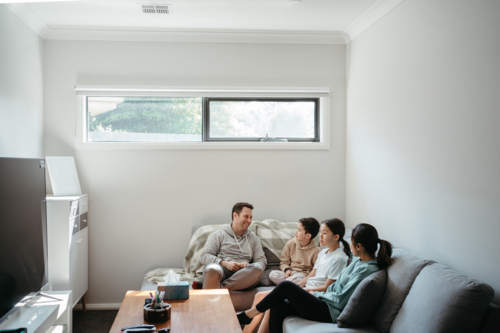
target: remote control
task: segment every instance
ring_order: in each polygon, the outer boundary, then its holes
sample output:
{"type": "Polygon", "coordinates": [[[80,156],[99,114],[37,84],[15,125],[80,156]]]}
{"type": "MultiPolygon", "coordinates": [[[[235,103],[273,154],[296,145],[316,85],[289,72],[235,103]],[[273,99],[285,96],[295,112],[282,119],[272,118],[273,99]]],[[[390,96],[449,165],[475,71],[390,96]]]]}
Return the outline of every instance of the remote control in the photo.
{"type": "Polygon", "coordinates": [[[122,331],[134,329],[152,329],[156,330],[156,327],[154,325],[148,324],[138,324],[140,325],[135,325],[123,328],[120,330],[122,331]]]}

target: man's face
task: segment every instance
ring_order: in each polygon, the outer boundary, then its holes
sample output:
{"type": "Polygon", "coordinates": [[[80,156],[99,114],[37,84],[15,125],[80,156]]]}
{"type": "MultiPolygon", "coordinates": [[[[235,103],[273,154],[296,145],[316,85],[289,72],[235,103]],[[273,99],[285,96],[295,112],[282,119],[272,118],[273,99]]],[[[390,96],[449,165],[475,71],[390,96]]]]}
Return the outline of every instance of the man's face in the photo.
{"type": "Polygon", "coordinates": [[[247,230],[250,225],[252,221],[252,210],[247,207],[244,207],[239,215],[235,212],[233,214],[233,224],[239,229],[243,230],[247,230]]]}

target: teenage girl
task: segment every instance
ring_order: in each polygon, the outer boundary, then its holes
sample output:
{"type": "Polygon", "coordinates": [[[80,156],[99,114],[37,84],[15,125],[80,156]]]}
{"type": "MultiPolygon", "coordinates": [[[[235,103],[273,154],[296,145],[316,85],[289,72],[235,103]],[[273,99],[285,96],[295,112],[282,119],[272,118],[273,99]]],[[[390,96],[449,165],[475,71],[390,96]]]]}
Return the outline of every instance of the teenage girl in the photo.
{"type": "MultiPolygon", "coordinates": [[[[336,281],[341,272],[346,266],[351,252],[349,245],[343,238],[345,234],[345,225],[340,219],[334,218],[323,221],[320,228],[320,245],[327,248],[322,250],[319,254],[313,269],[310,274],[299,282],[299,286],[309,292],[318,291],[326,291],[329,286],[336,281]],[[341,248],[340,243],[342,243],[343,249],[341,248]]],[[[262,314],[258,314],[250,323],[244,327],[243,332],[248,333],[253,332],[255,328],[262,320],[262,314]]],[[[266,311],[259,332],[265,332],[268,326],[269,318],[269,311],[266,311]]],[[[256,293],[252,307],[257,305],[270,291],[256,293]]]]}
{"type": "Polygon", "coordinates": [[[258,332],[281,332],[284,319],[289,316],[299,316],[308,320],[329,323],[335,323],[338,317],[356,288],[363,279],[373,273],[387,267],[391,264],[392,246],[389,242],[379,239],[377,231],[374,227],[368,224],[359,224],[353,229],[351,237],[351,249],[355,257],[350,265],[342,271],[336,282],[330,285],[325,292],[316,292],[310,293],[291,282],[285,281],[281,283],[267,295],[254,307],[249,310],[237,314],[239,322],[244,325],[249,324],[253,317],[270,309],[269,324],[263,322],[258,332]],[[377,256],[375,255],[378,245],[380,246],[377,256]]]}

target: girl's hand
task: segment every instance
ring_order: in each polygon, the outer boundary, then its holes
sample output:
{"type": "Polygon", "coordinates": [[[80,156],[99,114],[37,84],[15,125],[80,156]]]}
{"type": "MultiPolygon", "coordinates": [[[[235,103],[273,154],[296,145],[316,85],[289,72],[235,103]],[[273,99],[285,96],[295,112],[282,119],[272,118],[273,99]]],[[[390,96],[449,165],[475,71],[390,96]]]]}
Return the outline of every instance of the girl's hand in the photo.
{"type": "Polygon", "coordinates": [[[289,268],[285,274],[285,278],[287,278],[291,276],[292,274],[292,272],[289,268]]]}

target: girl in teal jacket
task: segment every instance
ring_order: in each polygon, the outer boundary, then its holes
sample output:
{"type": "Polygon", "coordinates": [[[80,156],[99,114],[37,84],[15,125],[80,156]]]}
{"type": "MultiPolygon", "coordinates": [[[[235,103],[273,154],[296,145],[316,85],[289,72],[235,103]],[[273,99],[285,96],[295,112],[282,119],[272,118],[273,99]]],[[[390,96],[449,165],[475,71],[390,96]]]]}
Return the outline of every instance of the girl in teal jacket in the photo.
{"type": "Polygon", "coordinates": [[[354,258],[351,264],[342,271],[337,281],[330,285],[326,292],[317,292],[309,293],[295,284],[288,281],[282,282],[259,303],[254,307],[237,315],[240,324],[245,325],[251,322],[253,317],[270,309],[269,326],[264,321],[258,332],[263,333],[269,331],[273,333],[281,333],[284,319],[289,316],[299,316],[308,320],[329,323],[335,323],[338,317],[356,288],[363,279],[373,273],[390,265],[392,252],[392,246],[389,242],[379,239],[377,231],[374,227],[368,224],[359,224],[353,229],[351,237],[351,248],[354,258]],[[375,254],[380,243],[380,248],[376,257],[375,254]]]}

